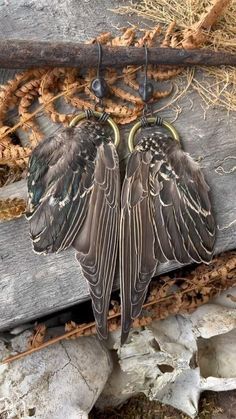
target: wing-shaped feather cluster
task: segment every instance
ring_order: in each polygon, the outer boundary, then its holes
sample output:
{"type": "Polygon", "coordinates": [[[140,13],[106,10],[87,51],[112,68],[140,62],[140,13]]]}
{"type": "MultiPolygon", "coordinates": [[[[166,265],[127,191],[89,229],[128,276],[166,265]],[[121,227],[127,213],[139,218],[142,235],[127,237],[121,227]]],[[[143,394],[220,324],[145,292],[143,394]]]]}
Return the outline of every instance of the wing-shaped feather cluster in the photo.
{"type": "Polygon", "coordinates": [[[30,231],[35,251],[41,253],[58,252],[73,244],[78,252],[77,257],[81,264],[84,275],[88,280],[98,332],[104,339],[107,335],[107,317],[109,302],[116,264],[118,244],[118,229],[120,205],[120,181],[118,157],[115,147],[99,122],[87,121],[78,126],[59,130],[57,134],[46,139],[38,145],[32,154],[29,164],[28,184],[29,198],[27,217],[30,223],[30,231]]]}
{"type": "Polygon", "coordinates": [[[179,143],[160,131],[154,131],[151,135],[140,139],[129,159],[121,196],[120,260],[121,289],[122,303],[122,343],[126,340],[133,319],[139,315],[146,295],[148,285],[157,268],[158,263],[175,260],[181,263],[194,262],[209,262],[212,256],[215,234],[215,227],[208,194],[209,188],[197,163],[186,153],[181,150],[179,143]]]}
{"type": "Polygon", "coordinates": [[[30,159],[28,181],[29,198],[27,218],[30,224],[30,231],[35,251],[41,253],[58,252],[72,245],[77,251],[77,258],[88,281],[98,333],[101,338],[107,338],[107,318],[118,253],[118,240],[120,244],[119,254],[121,286],[122,318],[122,342],[126,341],[133,319],[139,315],[144,301],[149,283],[159,263],[175,260],[181,263],[196,262],[209,262],[212,256],[215,234],[215,227],[208,194],[209,190],[198,164],[194,162],[188,154],[182,151],[179,143],[156,129],[150,135],[141,137],[129,159],[120,199],[120,177],[118,156],[114,145],[101,124],[93,121],[86,121],[78,126],[59,130],[57,134],[46,139],[37,146],[30,159]]]}

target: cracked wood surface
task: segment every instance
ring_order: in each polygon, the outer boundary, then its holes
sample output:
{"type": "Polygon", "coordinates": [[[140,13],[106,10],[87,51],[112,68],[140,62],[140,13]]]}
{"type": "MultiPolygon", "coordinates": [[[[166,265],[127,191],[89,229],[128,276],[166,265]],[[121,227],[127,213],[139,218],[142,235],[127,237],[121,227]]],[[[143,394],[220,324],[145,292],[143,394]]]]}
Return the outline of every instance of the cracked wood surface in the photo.
{"type": "MultiPolygon", "coordinates": [[[[76,304],[89,298],[87,284],[75,259],[73,248],[56,255],[41,256],[33,253],[26,220],[22,218],[0,224],[0,330],[22,323],[76,304]]],[[[215,253],[236,248],[236,146],[235,137],[236,119],[232,113],[229,117],[226,111],[213,109],[208,111],[205,121],[200,101],[196,93],[190,93],[181,102],[183,110],[175,124],[181,135],[184,149],[199,160],[211,189],[211,197],[217,225],[217,238],[215,253]]],[[[118,5],[118,0],[98,2],[91,0],[80,4],[72,0],[63,0],[58,8],[58,0],[50,2],[33,0],[15,0],[7,4],[0,0],[0,37],[11,38],[32,39],[43,40],[51,39],[81,41],[107,30],[115,31],[114,27],[127,26],[126,16],[117,16],[106,10],[118,5]]],[[[25,180],[0,189],[0,199],[17,196],[25,196],[26,188],[25,180]]],[[[0,70],[0,83],[4,83],[15,74],[13,70],[0,70]]],[[[179,266],[177,263],[168,263],[160,266],[157,273],[167,272],[179,266]]],[[[124,156],[124,146],[127,135],[127,130],[122,130],[123,138],[120,151],[124,156]]],[[[173,111],[165,110],[161,115],[166,119],[173,119],[173,111]]],[[[56,128],[55,124],[47,123],[46,132],[51,134],[56,128]]],[[[132,23],[138,23],[138,20],[133,18],[132,23]]]]}

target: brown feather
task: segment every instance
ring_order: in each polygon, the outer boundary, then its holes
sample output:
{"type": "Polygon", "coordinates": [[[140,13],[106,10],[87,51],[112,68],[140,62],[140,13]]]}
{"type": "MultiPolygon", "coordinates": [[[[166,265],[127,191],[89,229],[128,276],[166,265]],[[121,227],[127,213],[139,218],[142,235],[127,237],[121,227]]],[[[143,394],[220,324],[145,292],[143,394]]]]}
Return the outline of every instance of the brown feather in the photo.
{"type": "Polygon", "coordinates": [[[107,338],[107,318],[110,298],[115,272],[118,249],[118,238],[120,209],[119,205],[120,195],[119,163],[117,153],[113,143],[101,144],[98,148],[98,153],[95,168],[94,185],[89,206],[87,218],[80,232],[72,245],[78,250],[77,258],[82,267],[84,275],[88,281],[98,333],[101,338],[107,338]]]}
{"type": "Polygon", "coordinates": [[[143,303],[145,299],[148,285],[159,263],[175,260],[181,263],[202,262],[209,262],[212,256],[215,237],[215,226],[209,198],[209,188],[198,165],[183,151],[178,143],[167,135],[157,130],[147,137],[141,137],[129,159],[121,195],[120,263],[122,306],[122,333],[121,340],[123,344],[128,335],[132,320],[139,315],[143,303]]]}
{"type": "Polygon", "coordinates": [[[86,121],[77,127],[62,129],[39,144],[33,152],[29,164],[28,186],[29,194],[29,200],[27,217],[29,221],[31,237],[33,241],[34,251],[41,253],[58,252],[73,244],[78,252],[77,258],[81,264],[84,275],[88,281],[93,305],[93,309],[99,335],[102,339],[107,337],[107,317],[111,292],[115,271],[118,248],[118,235],[120,188],[119,166],[117,152],[111,140],[105,132],[101,124],[91,121],[86,121]]]}

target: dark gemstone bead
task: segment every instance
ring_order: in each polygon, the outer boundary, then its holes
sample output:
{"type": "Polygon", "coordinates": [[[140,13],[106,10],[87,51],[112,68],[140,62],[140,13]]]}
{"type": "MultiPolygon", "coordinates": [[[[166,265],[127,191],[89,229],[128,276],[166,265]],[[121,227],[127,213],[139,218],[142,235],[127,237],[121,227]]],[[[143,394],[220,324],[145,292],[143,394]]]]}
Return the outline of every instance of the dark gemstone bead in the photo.
{"type": "Polygon", "coordinates": [[[139,90],[138,91],[140,96],[144,102],[149,102],[150,100],[153,96],[154,89],[152,83],[150,82],[145,82],[145,81],[139,86],[139,90]]]}
{"type": "Polygon", "coordinates": [[[109,89],[107,84],[104,78],[100,77],[95,79],[94,79],[91,84],[91,89],[93,93],[94,93],[97,98],[101,99],[106,96],[107,96],[109,89]]]}

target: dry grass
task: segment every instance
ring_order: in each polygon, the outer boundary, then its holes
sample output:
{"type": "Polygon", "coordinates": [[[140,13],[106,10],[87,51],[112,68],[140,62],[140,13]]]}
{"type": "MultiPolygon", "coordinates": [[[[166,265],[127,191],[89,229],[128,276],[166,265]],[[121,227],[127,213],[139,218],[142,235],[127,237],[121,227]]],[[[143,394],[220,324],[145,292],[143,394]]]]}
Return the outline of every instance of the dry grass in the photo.
{"type": "MultiPolygon", "coordinates": [[[[194,28],[201,19],[204,14],[209,10],[213,2],[209,0],[171,0],[144,0],[136,4],[132,3],[128,6],[119,7],[116,12],[122,14],[136,13],[140,17],[150,19],[155,25],[159,23],[165,27],[175,20],[176,24],[174,35],[182,33],[183,35],[190,28],[194,28]]],[[[231,111],[236,111],[236,68],[227,66],[219,68],[212,67],[208,68],[202,68],[203,72],[203,78],[198,78],[193,74],[190,86],[189,87],[197,91],[203,100],[203,106],[205,110],[213,106],[218,106],[231,111]]],[[[236,0],[231,0],[230,4],[223,15],[218,18],[217,22],[213,25],[212,30],[207,32],[206,40],[201,46],[212,50],[219,51],[219,50],[234,53],[236,52],[236,0]]],[[[183,75],[187,80],[186,85],[188,85],[189,72],[185,71],[183,75]]]]}

